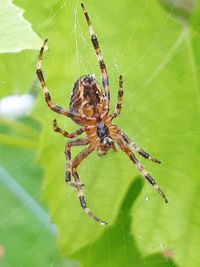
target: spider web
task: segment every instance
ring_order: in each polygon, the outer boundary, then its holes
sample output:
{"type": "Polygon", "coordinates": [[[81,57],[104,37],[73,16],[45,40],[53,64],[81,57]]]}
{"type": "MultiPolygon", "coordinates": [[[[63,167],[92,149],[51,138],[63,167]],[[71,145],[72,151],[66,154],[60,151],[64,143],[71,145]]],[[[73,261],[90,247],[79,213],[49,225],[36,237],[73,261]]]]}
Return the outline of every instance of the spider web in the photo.
{"type": "MultiPolygon", "coordinates": [[[[156,47],[158,38],[164,34],[168,23],[176,6],[177,2],[175,0],[171,10],[165,18],[162,24],[158,26],[157,30],[153,37],[141,54],[135,61],[131,60],[129,52],[133,46],[132,53],[134,53],[134,48],[139,49],[134,43],[134,39],[140,31],[142,22],[147,13],[147,8],[151,1],[147,0],[137,20],[133,30],[129,35],[125,43],[120,41],[117,32],[112,37],[112,41],[108,40],[109,36],[107,32],[106,28],[102,27],[102,19],[100,19],[99,10],[93,2],[85,3],[98,37],[103,54],[107,65],[111,87],[111,109],[115,104],[117,95],[118,81],[119,74],[123,74],[124,78],[125,86],[124,90],[125,94],[121,116],[127,119],[118,118],[117,122],[124,131],[128,131],[129,137],[133,136],[135,141],[143,147],[150,151],[156,152],[154,145],[159,136],[155,135],[151,136],[145,134],[155,125],[163,125],[170,118],[180,118],[195,105],[199,102],[199,93],[196,89],[196,100],[185,106],[178,108],[176,112],[169,110],[164,117],[153,117],[149,116],[141,121],[142,116],[150,113],[161,102],[171,95],[178,82],[186,79],[193,74],[189,72],[181,75],[178,81],[173,76],[171,79],[171,86],[166,90],[160,91],[149,103],[148,99],[140,103],[137,101],[145,98],[145,94],[149,95],[148,86],[156,80],[162,72],[166,65],[173,61],[174,54],[178,51],[182,49],[182,44],[187,36],[187,29],[181,33],[159,63],[160,64],[152,64],[152,68],[148,69],[147,74],[143,82],[134,82],[134,86],[131,87],[131,77],[134,77],[134,73],[137,69],[142,67],[145,60],[156,47]],[[126,91],[131,90],[128,94],[131,97],[126,97],[126,91]],[[129,114],[135,114],[131,117],[129,114]]],[[[61,25],[68,28],[67,38],[74,40],[73,44],[74,48],[67,41],[59,46],[60,50],[56,51],[57,55],[62,54],[64,50],[73,71],[69,75],[68,69],[61,71],[61,75],[56,79],[52,71],[48,76],[48,82],[53,85],[59,88],[61,83],[58,79],[62,79],[63,73],[72,81],[78,77],[92,72],[96,74],[96,79],[100,82],[100,72],[95,57],[92,45],[90,42],[87,25],[82,23],[80,8],[80,1],[58,1],[50,5],[52,5],[41,26],[41,31],[46,37],[46,31],[50,35],[54,36],[60,26],[58,18],[62,12],[66,17],[71,16],[73,19],[73,25],[71,33],[67,25],[61,25]],[[69,56],[71,50],[73,55],[69,56]]],[[[129,192],[127,187],[127,199],[124,195],[124,202],[120,204],[118,227],[122,233],[123,241],[120,249],[124,251],[124,262],[128,262],[130,243],[135,250],[134,252],[139,259],[140,265],[155,266],[165,266],[166,262],[173,267],[173,265],[170,259],[173,255],[173,244],[170,248],[165,245],[165,240],[161,237],[156,248],[148,247],[141,251],[141,244],[140,240],[146,240],[145,232],[141,231],[142,226],[138,226],[139,223],[135,217],[136,222],[128,229],[125,221],[123,221],[128,218],[124,215],[133,191],[129,192]],[[146,258],[141,256],[143,254],[152,254],[154,251],[159,253],[164,254],[165,258],[157,258],[152,256],[146,258]],[[137,232],[132,228],[136,226],[137,232]]],[[[149,185],[142,187],[137,180],[133,184],[138,190],[135,194],[135,199],[132,199],[133,203],[130,207],[131,213],[136,212],[136,208],[143,209],[148,213],[145,217],[152,217],[155,212],[155,203],[153,199],[153,194],[156,194],[149,185]],[[137,193],[139,195],[136,200],[137,193]]],[[[78,259],[82,259],[85,265],[81,266],[92,266],[94,255],[94,249],[100,247],[101,241],[99,235],[100,230],[98,228],[97,235],[98,244],[94,241],[82,250],[83,257],[78,254],[78,259]]],[[[100,184],[95,184],[93,179],[94,173],[93,164],[87,163],[80,168],[80,177],[83,177],[87,170],[87,181],[86,188],[89,183],[94,185],[88,194],[93,197],[100,184]]],[[[115,229],[108,228],[103,238],[107,241],[110,252],[109,262],[104,266],[114,266],[111,250],[114,245],[113,238],[115,229]]],[[[175,133],[170,131],[165,133],[165,137],[169,139],[180,138],[183,136],[193,136],[195,130],[188,128],[188,131],[175,133]]],[[[51,50],[51,45],[49,44],[50,49],[46,57],[50,58],[50,63],[55,64],[61,69],[67,68],[63,62],[58,61],[57,56],[51,50]]],[[[41,242],[45,247],[48,241],[45,238],[45,234],[38,237],[31,251],[24,258],[24,262],[28,258],[33,256],[35,246],[41,242]]],[[[0,220],[0,224],[12,221],[13,214],[18,213],[19,209],[24,209],[24,205],[19,204],[18,208],[12,212],[9,216],[0,220]]],[[[115,23],[118,19],[112,18],[112,11],[104,8],[105,21],[110,23],[111,17],[115,23]]],[[[167,174],[166,165],[160,167],[154,166],[147,162],[144,166],[152,172],[157,168],[163,168],[167,174]]],[[[84,215],[81,209],[73,216],[76,222],[80,221],[84,215]]],[[[63,119],[64,125],[64,129],[69,130],[75,126],[66,119],[63,119]]],[[[115,155],[109,158],[97,159],[93,158],[97,167],[97,161],[102,162],[115,159],[115,155]]],[[[56,173],[57,177],[63,177],[64,170],[57,165],[56,173]]],[[[75,193],[73,189],[67,192],[67,202],[71,201],[75,193]]],[[[65,202],[61,201],[54,213],[56,215],[63,209],[65,202]]],[[[162,189],[166,189],[164,179],[160,181],[157,173],[156,180],[159,186],[162,181],[162,189]]],[[[23,163],[18,163],[17,168],[22,168],[30,159],[26,158],[23,163]]],[[[57,161],[63,162],[63,153],[57,154],[57,161]]],[[[49,185],[55,178],[55,174],[49,178],[49,185]]],[[[66,94],[63,89],[60,99],[65,98],[66,94]]],[[[50,140],[44,145],[52,147],[52,141],[50,140]]],[[[83,236],[92,224],[88,224],[88,228],[83,229],[83,236]]],[[[54,258],[50,266],[57,266],[54,258]]],[[[183,194],[190,194],[186,187],[183,194]]],[[[34,199],[38,199],[39,193],[34,194],[34,199]]],[[[44,192],[48,186],[48,184],[44,184],[43,188],[44,192]]],[[[45,65],[46,73],[49,72],[48,65],[45,65]]],[[[121,24],[117,27],[124,27],[124,31],[126,30],[125,25],[121,24]]],[[[183,171],[178,174],[179,170],[176,175],[184,176],[183,171]]],[[[166,213],[162,213],[155,216],[166,216],[166,213]]],[[[69,266],[70,263],[66,262],[62,266],[69,266]]],[[[56,201],[60,200],[59,196],[55,196],[56,201]]],[[[71,229],[67,229],[67,238],[71,229]]],[[[51,116],[47,115],[50,124],[51,116]]],[[[122,161],[126,161],[126,157],[122,157],[122,161]]],[[[30,158],[35,153],[29,153],[30,158]]],[[[56,90],[52,92],[56,97],[56,90]]],[[[80,150],[75,150],[74,155],[80,150]]],[[[66,239],[62,237],[62,243],[66,239]]],[[[197,71],[194,66],[193,72],[197,71]]],[[[66,93],[69,98],[70,92],[66,93]]],[[[59,124],[63,125],[61,119],[59,124]]],[[[13,167],[12,171],[14,174],[15,170],[13,167]]],[[[152,94],[155,94],[152,87],[152,94]]],[[[103,184],[106,186],[106,179],[103,184]]],[[[133,218],[129,218],[131,223],[133,218]]],[[[76,262],[71,264],[76,266],[76,262]]],[[[99,167],[98,172],[102,171],[99,167]]],[[[177,210],[178,214],[182,211],[177,210]]],[[[172,173],[177,171],[173,169],[172,173]]],[[[91,203],[91,196],[90,200],[89,207],[91,203]]],[[[158,144],[155,148],[159,148],[158,144]]]]}

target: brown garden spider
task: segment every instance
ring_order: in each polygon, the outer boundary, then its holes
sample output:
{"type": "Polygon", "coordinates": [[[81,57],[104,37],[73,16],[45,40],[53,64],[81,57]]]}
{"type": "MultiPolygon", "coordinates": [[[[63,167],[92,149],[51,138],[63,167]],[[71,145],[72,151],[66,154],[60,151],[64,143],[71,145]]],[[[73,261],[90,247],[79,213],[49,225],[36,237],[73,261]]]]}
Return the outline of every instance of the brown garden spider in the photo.
{"type": "Polygon", "coordinates": [[[129,138],[120,128],[112,123],[113,119],[117,117],[121,111],[123,92],[123,80],[121,74],[119,78],[119,87],[117,104],[113,113],[109,114],[110,95],[109,88],[109,84],[106,65],[102,56],[98,41],[93,28],[88,14],[83,4],[81,4],[88,25],[92,43],[95,50],[101,73],[102,82],[104,90],[101,89],[98,83],[92,75],[82,76],[75,82],[69,105],[69,111],[53,103],[44,79],[42,69],[42,56],[47,40],[45,40],[43,46],[41,47],[37,64],[37,73],[44,95],[48,107],[55,112],[71,118],[73,121],[81,126],[79,129],[71,133],[65,131],[58,127],[56,119],[53,122],[53,130],[68,138],[72,138],[72,140],[67,142],[65,149],[66,161],[66,168],[65,179],[67,183],[77,189],[81,206],[86,213],[97,222],[105,226],[107,223],[96,217],[87,206],[83,192],[83,184],[81,184],[77,170],[77,168],[83,160],[92,152],[96,149],[99,156],[105,155],[110,149],[116,151],[117,146],[124,152],[125,152],[141,174],[158,192],[167,204],[168,200],[163,192],[158,186],[155,181],[139,162],[132,151],[135,151],[143,157],[156,163],[160,163],[160,161],[152,157],[133,142],[129,138]],[[83,151],[79,153],[71,163],[71,148],[74,146],[87,146],[83,151]],[[85,132],[86,137],[82,139],[76,139],[75,137],[85,132]],[[74,182],[71,181],[71,173],[74,178],[74,182]]]}

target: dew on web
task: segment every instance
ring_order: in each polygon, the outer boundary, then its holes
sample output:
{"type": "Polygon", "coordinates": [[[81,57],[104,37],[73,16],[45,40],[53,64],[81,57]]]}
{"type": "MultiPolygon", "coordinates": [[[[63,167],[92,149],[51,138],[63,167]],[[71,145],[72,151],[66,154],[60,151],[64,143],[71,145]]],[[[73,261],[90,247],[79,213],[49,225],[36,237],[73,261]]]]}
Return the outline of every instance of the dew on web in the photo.
{"type": "Polygon", "coordinates": [[[119,72],[119,69],[118,64],[114,64],[114,66],[117,72],[119,72]]]}

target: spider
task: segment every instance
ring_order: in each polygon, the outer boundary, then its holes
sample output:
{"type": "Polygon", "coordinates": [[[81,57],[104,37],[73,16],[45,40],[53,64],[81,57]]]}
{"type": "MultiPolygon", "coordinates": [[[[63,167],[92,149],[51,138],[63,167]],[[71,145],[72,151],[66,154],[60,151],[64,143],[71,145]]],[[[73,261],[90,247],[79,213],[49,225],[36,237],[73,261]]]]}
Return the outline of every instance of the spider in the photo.
{"type": "Polygon", "coordinates": [[[96,149],[99,156],[103,156],[110,150],[116,151],[118,147],[126,154],[141,174],[155,189],[162,197],[167,204],[168,200],[163,192],[158,186],[154,180],[137,159],[133,152],[137,152],[140,156],[157,163],[162,163],[151,156],[131,140],[129,138],[118,126],[113,124],[112,121],[120,114],[122,106],[123,90],[123,79],[121,74],[119,78],[118,100],[114,111],[109,114],[110,95],[109,82],[106,65],[101,52],[99,44],[88,14],[83,4],[81,4],[82,9],[88,25],[92,43],[94,48],[99,65],[103,87],[103,91],[97,81],[92,75],[86,75],[79,78],[75,83],[72,92],[69,105],[69,111],[53,103],[42,72],[42,60],[43,52],[47,42],[47,38],[44,42],[39,53],[36,72],[42,88],[47,106],[53,111],[70,118],[81,127],[79,129],[71,133],[67,132],[58,127],[56,119],[53,122],[53,130],[67,138],[71,138],[73,140],[67,141],[65,149],[66,163],[65,182],[78,190],[77,191],[81,206],[86,213],[94,220],[102,225],[106,225],[107,223],[94,215],[87,205],[85,199],[83,191],[83,185],[80,180],[77,170],[77,168],[86,157],[96,149]],[[84,149],[76,156],[71,163],[71,148],[75,146],[88,146],[84,149]],[[83,133],[86,133],[86,138],[75,138],[83,133]],[[74,182],[70,179],[72,174],[74,182]]]}

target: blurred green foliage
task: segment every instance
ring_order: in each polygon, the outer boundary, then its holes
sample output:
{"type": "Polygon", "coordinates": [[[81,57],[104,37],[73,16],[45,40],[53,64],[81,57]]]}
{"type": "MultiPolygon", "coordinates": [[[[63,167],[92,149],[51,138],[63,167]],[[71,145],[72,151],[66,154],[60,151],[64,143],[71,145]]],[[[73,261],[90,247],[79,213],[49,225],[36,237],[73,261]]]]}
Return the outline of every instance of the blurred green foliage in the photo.
{"type": "MultiPolygon", "coordinates": [[[[104,228],[96,224],[81,210],[76,191],[66,186],[64,180],[65,165],[64,148],[66,140],[52,131],[51,121],[56,117],[59,124],[64,130],[71,131],[77,128],[69,119],[53,114],[47,107],[41,93],[32,117],[41,123],[42,129],[38,147],[40,163],[44,169],[45,177],[42,189],[43,197],[48,205],[52,220],[57,225],[59,232],[58,243],[63,255],[69,258],[80,260],[82,266],[152,266],[200,266],[199,252],[200,242],[200,222],[199,207],[200,179],[198,175],[200,150],[199,131],[199,66],[200,62],[199,51],[199,3],[191,14],[179,12],[174,16],[175,5],[167,6],[167,12],[158,1],[84,1],[88,10],[100,43],[108,69],[111,89],[111,108],[115,106],[119,74],[123,74],[124,78],[125,93],[122,114],[116,121],[124,131],[146,150],[157,157],[163,162],[160,166],[141,160],[168,197],[170,203],[166,206],[161,198],[146,182],[143,188],[136,178],[137,171],[123,152],[111,153],[100,159],[95,153],[89,156],[79,168],[80,178],[85,185],[84,190],[88,205],[94,213],[109,222],[108,227],[104,228]]],[[[16,4],[25,9],[25,17],[32,22],[34,30],[44,39],[49,38],[49,49],[45,53],[43,67],[48,86],[54,101],[62,106],[67,106],[73,84],[79,76],[94,72],[98,81],[100,81],[100,74],[94,52],[91,44],[87,26],[78,1],[30,1],[15,0],[16,4]]],[[[19,54],[1,56],[0,68],[2,77],[2,94],[11,92],[13,88],[21,92],[25,91],[34,79],[35,65],[38,52],[25,51],[19,54]]],[[[73,149],[74,157],[81,149],[73,149]]]]}
{"type": "MultiPolygon", "coordinates": [[[[17,196],[13,195],[4,184],[1,184],[0,189],[0,197],[1,201],[0,208],[0,244],[4,251],[5,255],[0,256],[0,267],[15,266],[47,266],[54,266],[65,267],[69,265],[61,258],[56,247],[55,237],[50,234],[47,226],[41,225],[37,218],[27,207],[28,203],[22,203],[17,196]]],[[[0,150],[1,158],[1,165],[5,167],[16,180],[36,201],[40,202],[40,192],[42,173],[41,169],[35,163],[35,153],[26,150],[21,148],[16,149],[11,147],[1,146],[0,150]]],[[[1,171],[0,174],[2,176],[1,171]]]]}

